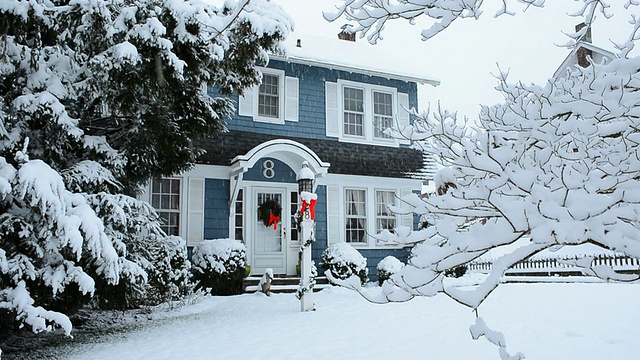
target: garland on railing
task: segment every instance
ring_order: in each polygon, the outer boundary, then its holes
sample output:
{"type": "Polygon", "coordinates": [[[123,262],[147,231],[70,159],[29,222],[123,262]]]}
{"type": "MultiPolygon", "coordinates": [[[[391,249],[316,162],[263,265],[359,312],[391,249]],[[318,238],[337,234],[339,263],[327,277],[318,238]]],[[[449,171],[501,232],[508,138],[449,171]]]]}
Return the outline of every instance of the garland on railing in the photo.
{"type": "Polygon", "coordinates": [[[275,200],[271,199],[263,202],[258,208],[258,219],[261,220],[266,227],[273,225],[275,231],[277,229],[277,224],[280,220],[282,209],[279,203],[275,200]]]}
{"type": "Polygon", "coordinates": [[[298,300],[302,299],[303,295],[307,292],[312,292],[316,284],[317,270],[316,266],[314,261],[312,261],[311,266],[311,274],[309,278],[309,283],[307,286],[303,286],[303,282],[301,277],[300,284],[300,285],[296,293],[296,296],[298,300]]]}

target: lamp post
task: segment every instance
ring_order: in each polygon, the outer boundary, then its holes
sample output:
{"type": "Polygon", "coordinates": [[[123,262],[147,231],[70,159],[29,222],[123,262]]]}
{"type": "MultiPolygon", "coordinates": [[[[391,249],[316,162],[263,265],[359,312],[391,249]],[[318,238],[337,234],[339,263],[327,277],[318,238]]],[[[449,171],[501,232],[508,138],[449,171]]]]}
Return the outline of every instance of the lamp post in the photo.
{"type": "Polygon", "coordinates": [[[315,305],[313,301],[313,287],[315,284],[315,276],[311,256],[311,248],[312,244],[315,239],[314,228],[314,224],[315,212],[314,208],[317,200],[317,194],[313,193],[313,184],[315,175],[309,167],[308,163],[304,161],[301,169],[297,176],[297,180],[299,187],[299,215],[302,219],[301,224],[301,246],[300,250],[301,270],[301,274],[300,285],[298,291],[298,296],[301,302],[301,311],[306,311],[315,310],[315,305]]]}

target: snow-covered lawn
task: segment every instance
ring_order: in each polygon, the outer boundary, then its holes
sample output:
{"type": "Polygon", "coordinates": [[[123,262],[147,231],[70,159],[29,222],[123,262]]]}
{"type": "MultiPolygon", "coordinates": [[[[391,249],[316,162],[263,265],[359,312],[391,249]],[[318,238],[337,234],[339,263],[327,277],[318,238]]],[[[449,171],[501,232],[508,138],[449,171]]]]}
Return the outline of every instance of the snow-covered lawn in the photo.
{"type": "MultiPolygon", "coordinates": [[[[474,321],[474,315],[466,308],[441,295],[434,298],[420,298],[404,303],[378,305],[369,303],[352,291],[334,287],[315,294],[317,311],[301,313],[299,301],[292,294],[275,294],[269,297],[259,294],[207,298],[203,301],[177,310],[178,316],[153,321],[137,330],[95,343],[78,346],[68,355],[71,359],[367,359],[447,359],[466,360],[499,359],[497,348],[483,339],[471,340],[468,329],[474,321]]],[[[640,285],[616,284],[551,284],[502,284],[482,306],[480,313],[488,326],[505,333],[509,353],[522,352],[530,359],[586,360],[591,359],[638,359],[640,348],[637,338],[637,327],[640,322],[638,304],[640,285]]]]}

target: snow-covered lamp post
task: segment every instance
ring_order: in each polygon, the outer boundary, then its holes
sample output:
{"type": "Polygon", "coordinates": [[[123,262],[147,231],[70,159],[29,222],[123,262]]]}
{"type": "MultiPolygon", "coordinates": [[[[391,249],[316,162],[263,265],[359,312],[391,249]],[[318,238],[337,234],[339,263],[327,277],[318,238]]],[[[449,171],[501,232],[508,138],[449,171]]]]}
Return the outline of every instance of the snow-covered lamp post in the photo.
{"type": "Polygon", "coordinates": [[[315,284],[315,267],[311,259],[311,247],[315,237],[314,231],[315,205],[317,201],[317,194],[313,193],[313,184],[315,175],[305,160],[297,177],[299,187],[300,205],[298,216],[301,218],[301,236],[302,242],[300,250],[301,272],[300,284],[297,295],[301,302],[301,311],[306,311],[315,310],[315,305],[313,301],[313,288],[315,284]]]}

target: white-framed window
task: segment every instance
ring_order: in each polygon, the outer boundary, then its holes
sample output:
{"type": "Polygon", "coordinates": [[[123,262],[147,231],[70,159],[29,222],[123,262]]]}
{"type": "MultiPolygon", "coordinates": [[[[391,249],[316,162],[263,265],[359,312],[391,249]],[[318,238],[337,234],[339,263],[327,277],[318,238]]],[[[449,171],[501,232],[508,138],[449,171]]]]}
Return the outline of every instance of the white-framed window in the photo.
{"type": "Polygon", "coordinates": [[[374,137],[376,138],[389,139],[392,137],[384,133],[386,129],[393,126],[393,94],[385,92],[373,91],[373,115],[374,137]]]}
{"type": "Polygon", "coordinates": [[[258,116],[270,118],[279,119],[281,111],[280,100],[283,95],[279,88],[282,81],[280,76],[275,74],[263,73],[262,83],[259,85],[258,92],[258,116]]]}
{"type": "Polygon", "coordinates": [[[343,89],[343,135],[364,137],[364,90],[359,88],[344,86],[343,89]]]}
{"type": "Polygon", "coordinates": [[[396,215],[389,210],[388,205],[395,205],[395,191],[385,190],[376,190],[375,194],[376,220],[376,233],[379,233],[386,229],[392,232],[396,228],[397,224],[396,215]]]}
{"type": "Polygon", "coordinates": [[[265,68],[261,68],[262,76],[261,84],[245,90],[244,94],[239,96],[238,109],[238,115],[252,117],[253,121],[277,124],[283,124],[287,121],[298,121],[299,97],[298,98],[299,86],[298,78],[285,75],[285,71],[277,69],[265,68]]]}
{"type": "Polygon", "coordinates": [[[151,204],[156,210],[160,218],[161,224],[161,229],[168,235],[173,235],[178,236],[180,229],[180,205],[181,201],[180,196],[181,180],[177,178],[152,179],[151,194],[151,204]]]}
{"type": "Polygon", "coordinates": [[[367,227],[366,208],[366,190],[362,189],[345,189],[345,241],[351,243],[366,243],[367,239],[366,231],[367,227]]]}
{"type": "Polygon", "coordinates": [[[410,144],[408,139],[397,139],[385,134],[385,129],[398,126],[403,127],[410,124],[410,116],[407,110],[409,106],[409,93],[399,93],[396,88],[338,79],[336,83],[330,82],[325,83],[326,136],[337,137],[340,141],[397,147],[401,144],[410,144]]]}

